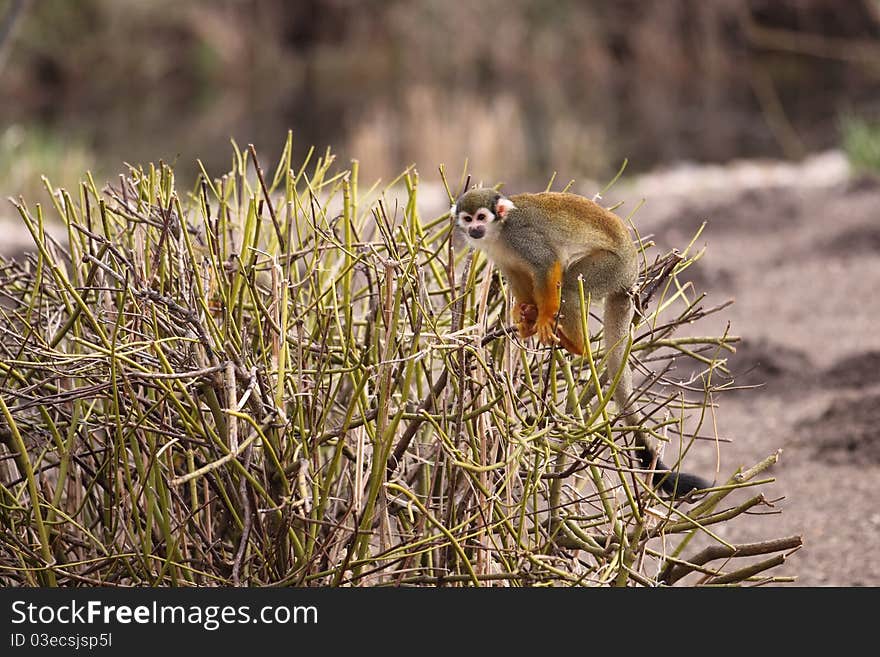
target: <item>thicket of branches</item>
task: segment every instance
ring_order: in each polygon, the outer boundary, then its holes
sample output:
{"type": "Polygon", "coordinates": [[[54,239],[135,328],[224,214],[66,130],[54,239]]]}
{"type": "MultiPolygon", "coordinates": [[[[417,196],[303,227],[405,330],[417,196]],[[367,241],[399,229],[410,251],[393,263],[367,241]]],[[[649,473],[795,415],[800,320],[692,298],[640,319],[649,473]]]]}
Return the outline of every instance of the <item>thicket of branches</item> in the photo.
{"type": "MultiPolygon", "coordinates": [[[[798,537],[733,546],[716,533],[717,526],[764,504],[762,472],[776,457],[733,475],[695,501],[662,499],[649,485],[608,396],[599,323],[586,358],[519,342],[507,327],[509,294],[485,260],[451,241],[449,216],[421,217],[418,211],[419,176],[410,169],[385,190],[360,190],[357,165],[336,171],[330,153],[310,153],[294,166],[289,137],[276,170],[261,170],[254,150],[235,151],[232,170],[218,179],[204,171],[194,190],[179,191],[168,165],[135,168],[101,191],[90,177],[76,190],[51,189],[52,208],[15,203],[34,240],[33,255],[18,261],[0,260],[0,582],[8,585],[588,585],[727,584],[774,581],[770,570],[801,544],[798,537]],[[67,226],[67,243],[56,243],[45,230],[52,212],[67,226]],[[730,491],[747,487],[754,491],[729,503],[730,491]]],[[[667,463],[701,437],[714,390],[729,384],[722,356],[737,339],[731,336],[679,337],[675,329],[714,311],[676,278],[700,253],[658,254],[643,240],[642,313],[630,352],[644,378],[634,403],[646,412],[645,429],[667,444],[667,463]]]]}

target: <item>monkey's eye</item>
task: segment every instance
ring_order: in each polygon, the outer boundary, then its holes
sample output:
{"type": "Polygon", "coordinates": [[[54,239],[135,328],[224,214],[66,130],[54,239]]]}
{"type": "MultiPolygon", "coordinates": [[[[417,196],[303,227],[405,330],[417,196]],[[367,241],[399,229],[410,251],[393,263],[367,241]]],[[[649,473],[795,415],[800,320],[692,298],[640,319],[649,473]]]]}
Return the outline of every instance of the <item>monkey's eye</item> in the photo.
{"type": "Polygon", "coordinates": [[[487,212],[483,211],[481,211],[477,213],[476,218],[478,221],[484,222],[488,221],[489,217],[487,212]]]}
{"type": "Polygon", "coordinates": [[[470,223],[473,219],[470,215],[464,215],[463,214],[462,219],[465,223],[470,223]]]}

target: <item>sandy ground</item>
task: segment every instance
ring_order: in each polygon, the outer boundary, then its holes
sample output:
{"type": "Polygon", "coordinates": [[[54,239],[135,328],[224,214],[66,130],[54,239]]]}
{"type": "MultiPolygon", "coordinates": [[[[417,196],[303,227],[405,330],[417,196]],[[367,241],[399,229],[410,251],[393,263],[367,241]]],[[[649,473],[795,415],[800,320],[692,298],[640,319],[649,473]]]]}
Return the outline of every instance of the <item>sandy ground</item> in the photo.
{"type": "MultiPolygon", "coordinates": [[[[691,184],[678,171],[645,179],[640,185],[616,193],[629,204],[644,196],[648,202],[636,213],[635,224],[666,247],[685,245],[703,220],[709,223],[699,242],[709,248],[691,278],[698,289],[708,291],[707,306],[734,297],[735,303],[723,312],[701,321],[700,334],[723,331],[728,320],[743,342],[729,362],[738,384],[762,386],[723,394],[717,414],[718,433],[734,442],[720,446],[720,472],[725,478],[740,465],[750,466],[781,447],[782,457],[771,473],[778,481],[767,489],[768,497],[781,498],[770,510],[782,513],[744,518],[719,532],[733,543],[800,534],[805,544],[776,574],[797,575],[798,585],[880,585],[880,403],[880,293],[880,179],[848,175],[831,153],[822,168],[814,160],[801,167],[801,175],[772,175],[721,178],[722,185],[703,185],[697,171],[691,184]]],[[[715,446],[702,443],[688,455],[687,469],[703,474],[712,473],[716,462],[715,446]]]]}
{"type": "MultiPolygon", "coordinates": [[[[720,478],[727,478],[738,466],[750,466],[782,448],[782,459],[770,472],[778,481],[767,489],[768,498],[779,498],[766,514],[743,517],[718,531],[727,540],[741,543],[798,534],[806,544],[774,574],[796,575],[800,585],[880,585],[880,510],[877,506],[880,469],[880,337],[876,324],[880,314],[880,180],[851,175],[841,155],[830,152],[797,165],[755,162],[709,167],[680,167],[641,178],[632,186],[619,185],[604,201],[626,200],[625,211],[641,198],[648,200],[633,219],[642,234],[652,234],[662,247],[684,247],[704,220],[709,224],[699,242],[709,249],[690,277],[698,289],[708,292],[707,306],[734,297],[736,303],[726,310],[699,323],[700,334],[722,333],[728,320],[744,341],[729,362],[740,384],[762,386],[723,394],[717,414],[718,433],[733,441],[720,447],[720,478]]],[[[686,469],[707,476],[716,470],[716,445],[702,442],[689,453],[686,469]]],[[[16,252],[28,241],[6,207],[0,231],[0,253],[16,252]]],[[[440,213],[445,202],[438,187],[436,198],[424,200],[440,213]]]]}

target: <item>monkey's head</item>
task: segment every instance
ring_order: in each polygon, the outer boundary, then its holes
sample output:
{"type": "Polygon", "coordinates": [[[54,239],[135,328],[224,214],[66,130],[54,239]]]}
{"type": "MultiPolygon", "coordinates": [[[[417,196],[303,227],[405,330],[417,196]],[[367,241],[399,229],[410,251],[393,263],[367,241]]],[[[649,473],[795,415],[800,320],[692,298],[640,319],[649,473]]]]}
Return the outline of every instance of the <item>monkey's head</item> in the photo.
{"type": "Polygon", "coordinates": [[[487,244],[496,238],[500,228],[509,211],[516,208],[512,201],[493,189],[489,188],[478,188],[469,191],[460,196],[452,206],[450,212],[455,221],[456,228],[463,232],[472,246],[476,248],[485,248],[487,244]]]}

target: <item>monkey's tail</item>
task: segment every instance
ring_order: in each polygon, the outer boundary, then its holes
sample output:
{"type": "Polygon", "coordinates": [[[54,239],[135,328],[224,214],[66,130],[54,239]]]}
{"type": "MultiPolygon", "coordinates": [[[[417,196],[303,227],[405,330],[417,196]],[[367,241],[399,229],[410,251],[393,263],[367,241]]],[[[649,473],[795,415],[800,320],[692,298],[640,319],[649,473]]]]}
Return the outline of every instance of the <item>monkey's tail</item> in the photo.
{"type": "Polygon", "coordinates": [[[654,468],[653,484],[668,494],[678,497],[686,495],[694,490],[710,488],[712,484],[699,476],[679,471],[671,471],[659,458],[654,462],[655,453],[643,431],[635,431],[636,443],[641,448],[638,453],[641,466],[646,469],[654,468]]]}
{"type": "MultiPolygon", "coordinates": [[[[605,336],[605,343],[610,349],[607,360],[607,370],[611,379],[622,369],[614,395],[615,402],[628,421],[635,425],[641,424],[642,419],[638,411],[630,409],[630,398],[633,391],[632,374],[628,364],[623,362],[627,351],[634,309],[633,303],[627,291],[619,291],[606,296],[603,324],[605,336]]],[[[636,445],[639,447],[638,456],[641,466],[646,469],[653,467],[655,471],[654,481],[664,492],[678,496],[686,495],[689,491],[711,487],[710,483],[699,477],[685,473],[672,471],[657,458],[657,450],[645,432],[636,429],[635,434],[636,445]]]]}

